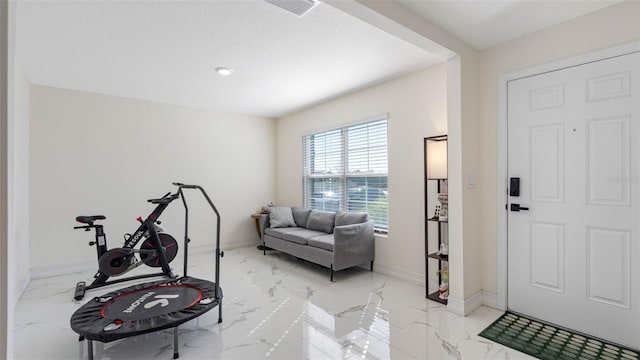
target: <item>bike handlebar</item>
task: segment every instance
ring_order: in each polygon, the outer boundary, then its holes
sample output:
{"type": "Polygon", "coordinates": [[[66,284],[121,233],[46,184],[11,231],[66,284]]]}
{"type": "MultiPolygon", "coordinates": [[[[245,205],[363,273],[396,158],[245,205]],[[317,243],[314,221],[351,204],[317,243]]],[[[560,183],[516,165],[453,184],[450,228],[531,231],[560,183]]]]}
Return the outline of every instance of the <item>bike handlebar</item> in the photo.
{"type": "Polygon", "coordinates": [[[180,196],[178,192],[172,195],[170,191],[166,194],[158,199],[152,199],[146,200],[149,202],[155,204],[167,204],[178,198],[180,196]]]}
{"type": "MultiPolygon", "coordinates": [[[[180,196],[179,192],[173,193],[169,192],[160,198],[154,199],[148,199],[147,201],[154,204],[163,204],[163,203],[167,204],[178,198],[180,196]]],[[[198,189],[200,187],[197,185],[193,185],[185,184],[178,182],[173,182],[173,186],[177,186],[180,188],[194,189],[198,189]]]]}
{"type": "Polygon", "coordinates": [[[183,188],[195,189],[199,187],[196,185],[189,185],[177,182],[176,182],[171,183],[175,186],[177,186],[183,188]]]}

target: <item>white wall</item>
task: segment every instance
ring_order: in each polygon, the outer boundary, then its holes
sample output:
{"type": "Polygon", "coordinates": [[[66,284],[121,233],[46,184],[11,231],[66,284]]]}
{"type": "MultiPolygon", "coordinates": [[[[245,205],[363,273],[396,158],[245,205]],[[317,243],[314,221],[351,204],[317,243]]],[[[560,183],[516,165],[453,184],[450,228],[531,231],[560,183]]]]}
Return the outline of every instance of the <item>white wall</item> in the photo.
{"type": "Polygon", "coordinates": [[[10,150],[9,165],[9,186],[11,190],[9,194],[9,245],[12,256],[10,264],[12,269],[12,284],[13,296],[15,304],[26,288],[30,279],[30,262],[29,251],[30,247],[29,226],[29,120],[30,86],[26,78],[19,61],[15,61],[13,75],[13,87],[12,91],[13,99],[13,106],[12,117],[9,123],[8,134],[9,132],[8,146],[10,150]]]}
{"type": "Polygon", "coordinates": [[[8,8],[8,37],[7,70],[6,74],[8,94],[6,98],[7,102],[8,118],[6,125],[6,163],[7,175],[5,179],[7,192],[6,199],[6,240],[7,268],[2,270],[7,273],[7,304],[6,324],[8,331],[6,335],[7,345],[6,356],[10,359],[13,355],[13,311],[18,300],[26,288],[29,281],[29,238],[28,225],[29,221],[28,156],[29,83],[23,73],[19,61],[19,52],[15,43],[16,35],[16,26],[15,22],[17,9],[14,2],[10,2],[8,8]]]}
{"type": "MultiPolygon", "coordinates": [[[[394,1],[354,0],[360,4],[375,11],[374,19],[381,16],[403,26],[407,30],[432,40],[458,54],[459,58],[450,59],[449,104],[449,173],[450,241],[450,296],[449,309],[461,300],[467,301],[484,290],[490,293],[497,290],[496,248],[497,222],[497,201],[497,78],[500,74],[638,39],[640,35],[640,2],[628,1],[530,35],[522,37],[480,52],[414,14],[394,1]],[[470,176],[476,179],[476,189],[471,189],[467,183],[470,176]]],[[[468,313],[466,304],[463,313],[468,313]]],[[[379,20],[373,24],[385,23],[379,20]]]]}
{"type": "Polygon", "coordinates": [[[460,314],[468,314],[474,307],[474,301],[466,301],[480,293],[482,282],[481,260],[477,255],[480,251],[481,242],[479,241],[480,221],[478,214],[483,208],[479,198],[479,189],[466,187],[465,183],[470,177],[478,179],[480,172],[480,144],[477,134],[480,127],[478,113],[478,94],[479,52],[459,39],[427,21],[395,1],[354,0],[359,6],[349,13],[411,43],[426,50],[449,54],[448,65],[447,95],[449,164],[449,224],[450,292],[448,310],[460,314]]]}
{"type": "Polygon", "coordinates": [[[12,357],[12,332],[7,330],[12,326],[13,321],[11,317],[13,309],[9,309],[9,293],[8,289],[9,269],[8,237],[7,220],[8,194],[7,181],[8,176],[7,159],[7,125],[9,117],[8,106],[8,62],[11,52],[9,48],[9,25],[8,2],[4,1],[0,1],[0,323],[0,358],[8,358],[12,357]]]}
{"type": "Polygon", "coordinates": [[[497,208],[505,206],[497,203],[497,182],[506,180],[497,178],[498,111],[497,86],[497,79],[499,75],[530,67],[640,39],[640,2],[629,1],[603,9],[576,19],[502,44],[481,52],[480,104],[478,113],[481,124],[478,136],[481,143],[481,161],[482,175],[478,182],[481,196],[480,203],[485,211],[479,211],[482,227],[480,235],[483,274],[482,289],[491,292],[497,292],[497,208]]]}
{"type": "Polygon", "coordinates": [[[447,64],[440,64],[429,68],[279,119],[277,129],[277,203],[281,205],[302,205],[302,147],[301,140],[303,135],[363,121],[383,113],[389,112],[388,132],[389,170],[389,237],[377,237],[375,265],[388,271],[397,271],[402,275],[412,277],[419,281],[424,281],[424,197],[423,137],[447,134],[447,64]]]}
{"type": "MultiPolygon", "coordinates": [[[[222,217],[221,233],[222,249],[259,242],[250,215],[275,197],[275,121],[271,119],[233,114],[33,85],[31,89],[30,172],[31,264],[33,271],[96,261],[94,248],[86,244],[93,239],[90,233],[72,230],[77,215],[104,214],[107,218],[105,228],[110,247],[122,246],[122,235],[137,228],[136,216],[148,216],[154,206],[145,201],[173,190],[172,181],[197,184],[204,187],[218,208],[222,217]]],[[[190,235],[192,248],[207,246],[212,252],[215,233],[213,213],[205,205],[205,201],[194,192],[190,192],[190,235]]],[[[161,218],[163,225],[181,244],[183,236],[183,208],[179,201],[169,207],[161,218]]]]}
{"type": "MultiPolygon", "coordinates": [[[[8,125],[8,175],[9,192],[8,201],[8,244],[10,257],[9,262],[9,298],[10,304],[9,309],[13,309],[24,292],[30,280],[29,231],[29,85],[19,64],[16,60],[14,64],[14,71],[8,75],[13,77],[11,115],[8,125]]],[[[10,329],[13,329],[13,314],[10,314],[10,329]]]]}
{"type": "Polygon", "coordinates": [[[2,177],[0,181],[0,229],[1,232],[0,261],[2,265],[0,280],[2,310],[0,316],[3,322],[0,333],[2,344],[0,348],[0,357],[13,358],[13,311],[29,280],[29,234],[28,230],[29,216],[29,194],[28,155],[29,85],[19,64],[15,41],[16,36],[15,31],[16,7],[14,2],[1,4],[0,18],[2,26],[0,33],[7,35],[2,37],[2,57],[0,69],[2,73],[0,81],[2,87],[1,95],[0,143],[2,147],[0,151],[0,166],[2,177]]]}

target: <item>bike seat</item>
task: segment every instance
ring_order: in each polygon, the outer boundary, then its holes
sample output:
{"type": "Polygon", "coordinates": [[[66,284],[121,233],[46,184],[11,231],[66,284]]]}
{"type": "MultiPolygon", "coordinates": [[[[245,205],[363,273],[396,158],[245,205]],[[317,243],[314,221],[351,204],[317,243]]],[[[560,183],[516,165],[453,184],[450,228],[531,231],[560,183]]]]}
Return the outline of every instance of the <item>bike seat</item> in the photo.
{"type": "Polygon", "coordinates": [[[91,216],[77,216],[76,219],[77,222],[85,224],[93,224],[94,221],[99,220],[105,220],[106,218],[105,216],[101,215],[95,215],[91,216]]]}

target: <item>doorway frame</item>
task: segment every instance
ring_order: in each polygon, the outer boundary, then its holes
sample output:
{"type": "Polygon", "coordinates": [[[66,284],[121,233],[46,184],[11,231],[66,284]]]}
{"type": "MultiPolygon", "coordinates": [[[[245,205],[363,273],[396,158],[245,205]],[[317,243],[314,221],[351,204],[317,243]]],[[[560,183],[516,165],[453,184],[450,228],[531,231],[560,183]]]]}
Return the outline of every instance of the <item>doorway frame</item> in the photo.
{"type": "Polygon", "coordinates": [[[584,54],[550,62],[498,76],[498,141],[497,186],[498,201],[496,210],[498,222],[497,237],[497,308],[501,310],[508,310],[508,257],[507,214],[506,205],[508,201],[508,153],[508,120],[507,111],[508,83],[515,80],[569,68],[610,58],[640,52],[640,40],[629,43],[594,51],[584,54]]]}

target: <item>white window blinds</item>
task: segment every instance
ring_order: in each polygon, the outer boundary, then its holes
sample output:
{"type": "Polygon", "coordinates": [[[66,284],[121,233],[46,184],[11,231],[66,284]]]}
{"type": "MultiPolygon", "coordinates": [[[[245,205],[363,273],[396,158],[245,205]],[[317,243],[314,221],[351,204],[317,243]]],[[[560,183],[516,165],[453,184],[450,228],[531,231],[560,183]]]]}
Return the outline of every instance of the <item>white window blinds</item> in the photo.
{"type": "Polygon", "coordinates": [[[387,147],[387,116],[369,122],[309,135],[303,137],[303,197],[305,206],[319,210],[332,211],[342,210],[367,212],[375,222],[376,231],[384,232],[388,231],[388,199],[387,182],[388,170],[387,147]]]}

